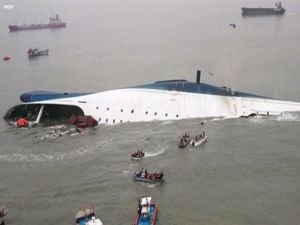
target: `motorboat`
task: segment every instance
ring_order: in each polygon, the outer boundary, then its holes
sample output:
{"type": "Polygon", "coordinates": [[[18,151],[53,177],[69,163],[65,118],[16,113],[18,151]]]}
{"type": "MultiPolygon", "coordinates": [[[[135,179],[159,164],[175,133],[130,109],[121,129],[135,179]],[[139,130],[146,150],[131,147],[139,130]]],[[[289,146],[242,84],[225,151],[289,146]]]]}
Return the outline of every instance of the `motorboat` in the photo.
{"type": "Polygon", "coordinates": [[[202,144],[207,141],[207,136],[204,132],[200,134],[195,136],[190,143],[192,146],[196,147],[202,144]]]}
{"type": "Polygon", "coordinates": [[[83,209],[79,211],[78,211],[75,217],[76,221],[76,224],[81,225],[103,225],[102,221],[95,215],[95,212],[93,207],[87,207],[83,209]]]}
{"type": "Polygon", "coordinates": [[[178,143],[178,147],[180,148],[184,148],[190,143],[191,139],[190,135],[186,133],[184,133],[180,138],[179,142],[178,143]]]}
{"type": "Polygon", "coordinates": [[[146,171],[148,170],[144,168],[140,170],[138,170],[136,171],[133,176],[134,180],[137,181],[145,182],[150,183],[159,183],[163,182],[164,176],[164,175],[162,171],[158,173],[156,172],[151,172],[153,173],[146,171]]]}
{"type": "Polygon", "coordinates": [[[153,202],[152,201],[152,197],[140,197],[138,201],[138,215],[134,224],[135,225],[153,225],[155,224],[157,220],[158,212],[157,204],[153,202]]]}
{"type": "Polygon", "coordinates": [[[31,48],[27,50],[28,57],[32,58],[31,57],[39,56],[48,55],[49,53],[49,49],[46,49],[42,50],[38,48],[31,48]]]}
{"type": "Polygon", "coordinates": [[[142,159],[145,155],[145,153],[143,151],[139,150],[138,151],[131,154],[131,159],[133,160],[137,160],[142,159]]]}
{"type": "Polygon", "coordinates": [[[3,118],[7,121],[16,121],[16,119],[22,117],[27,118],[27,114],[41,115],[40,120],[35,120],[36,123],[52,120],[58,123],[67,119],[72,115],[91,115],[99,124],[112,125],[130,122],[165,121],[198,118],[233,118],[255,116],[255,115],[264,116],[280,115],[285,112],[300,112],[300,103],[291,101],[280,100],[248,93],[236,91],[228,87],[220,87],[200,82],[200,70],[197,74],[196,82],[192,82],[185,80],[171,80],[159,81],[149,84],[145,84],[124,88],[92,93],[77,92],[79,93],[40,91],[32,91],[24,93],[20,96],[22,103],[8,109],[3,118]]]}

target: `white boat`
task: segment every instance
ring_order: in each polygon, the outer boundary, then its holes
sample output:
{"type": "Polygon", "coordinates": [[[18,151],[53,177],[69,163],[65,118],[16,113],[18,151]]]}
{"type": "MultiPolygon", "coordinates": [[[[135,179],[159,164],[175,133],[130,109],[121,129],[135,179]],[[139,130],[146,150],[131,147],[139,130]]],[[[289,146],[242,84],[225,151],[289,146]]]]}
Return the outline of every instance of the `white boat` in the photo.
{"type": "Polygon", "coordinates": [[[76,221],[76,224],[81,225],[103,225],[102,221],[98,218],[100,217],[96,217],[93,207],[88,207],[82,210],[78,211],[75,217],[76,221]]]}
{"type": "Polygon", "coordinates": [[[196,136],[193,138],[193,140],[189,143],[193,146],[196,147],[207,141],[207,135],[204,135],[204,138],[201,134],[196,136]]]}
{"type": "Polygon", "coordinates": [[[128,122],[138,122],[160,120],[176,120],[196,118],[218,117],[227,118],[247,117],[254,115],[279,115],[285,112],[291,112],[300,111],[300,103],[298,102],[280,100],[233,90],[227,87],[219,87],[204,83],[200,83],[200,71],[198,71],[196,82],[190,82],[186,80],[174,80],[158,81],[154,83],[141,85],[125,88],[94,93],[68,93],[66,92],[58,93],[46,91],[34,91],[25,93],[20,96],[22,103],[9,109],[3,119],[16,121],[20,117],[26,118],[27,114],[36,115],[36,124],[45,118],[58,120],[58,118],[69,118],[72,114],[77,115],[90,115],[101,124],[113,125],[128,122]]]}
{"type": "Polygon", "coordinates": [[[134,160],[139,160],[143,158],[144,158],[145,154],[146,153],[140,150],[138,150],[138,151],[131,154],[131,159],[134,160]]]}

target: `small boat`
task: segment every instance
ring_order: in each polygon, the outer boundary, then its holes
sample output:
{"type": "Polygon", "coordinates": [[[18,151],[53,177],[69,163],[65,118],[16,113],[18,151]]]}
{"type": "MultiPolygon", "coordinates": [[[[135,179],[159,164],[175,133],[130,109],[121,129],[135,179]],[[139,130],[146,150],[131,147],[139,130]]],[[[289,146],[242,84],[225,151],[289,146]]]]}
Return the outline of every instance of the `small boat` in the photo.
{"type": "Polygon", "coordinates": [[[147,169],[143,168],[144,169],[138,170],[136,171],[133,176],[134,180],[137,181],[145,182],[150,183],[159,183],[163,182],[164,176],[163,172],[162,171],[158,173],[155,172],[151,173],[148,172],[147,169]]]}
{"type": "Polygon", "coordinates": [[[144,157],[145,155],[145,153],[143,151],[139,150],[136,152],[131,154],[131,159],[134,160],[138,160],[144,157]]]}
{"type": "Polygon", "coordinates": [[[6,61],[10,60],[10,57],[9,56],[5,56],[4,55],[3,60],[6,61]]]}
{"type": "Polygon", "coordinates": [[[77,213],[75,217],[77,225],[103,225],[102,221],[96,216],[94,211],[94,207],[87,207],[77,212],[77,213]]]}
{"type": "Polygon", "coordinates": [[[8,213],[8,209],[4,206],[0,206],[0,225],[4,225],[5,224],[4,219],[4,218],[7,214],[8,213]]]}
{"type": "Polygon", "coordinates": [[[155,203],[151,202],[152,197],[143,197],[138,199],[138,215],[134,225],[153,225],[156,223],[158,212],[157,206],[155,203]]]}
{"type": "Polygon", "coordinates": [[[248,8],[244,7],[240,9],[242,9],[242,15],[245,16],[249,16],[266,15],[282,15],[284,14],[286,10],[283,8],[282,7],[281,2],[279,2],[275,4],[275,8],[260,8],[262,7],[254,8],[248,8]]]}
{"type": "Polygon", "coordinates": [[[32,57],[39,56],[48,55],[49,49],[41,50],[37,48],[30,48],[30,50],[29,48],[27,52],[28,56],[28,57],[32,57]]]}
{"type": "Polygon", "coordinates": [[[207,141],[207,135],[203,132],[202,134],[196,135],[190,143],[192,146],[196,147],[207,141]]]}
{"type": "Polygon", "coordinates": [[[180,142],[179,140],[178,147],[181,148],[185,148],[190,142],[190,135],[189,135],[187,133],[183,134],[180,138],[180,142]]]}

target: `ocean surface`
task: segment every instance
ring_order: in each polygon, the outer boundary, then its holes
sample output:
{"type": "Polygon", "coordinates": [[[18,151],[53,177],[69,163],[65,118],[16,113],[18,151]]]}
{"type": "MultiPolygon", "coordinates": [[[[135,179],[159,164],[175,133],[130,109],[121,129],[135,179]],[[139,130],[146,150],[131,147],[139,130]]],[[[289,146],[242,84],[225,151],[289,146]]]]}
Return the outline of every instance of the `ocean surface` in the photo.
{"type": "MultiPolygon", "coordinates": [[[[75,224],[74,216],[81,207],[90,204],[95,205],[97,213],[105,225],[133,224],[137,213],[137,196],[150,195],[159,206],[159,225],[300,225],[300,113],[287,113],[275,117],[260,117],[233,119],[207,118],[165,122],[133,123],[111,126],[101,126],[78,135],[71,125],[58,124],[54,126],[42,125],[29,129],[18,129],[0,119],[0,205],[6,205],[10,210],[6,220],[7,225],[34,225],[75,224]],[[151,171],[164,171],[166,181],[161,185],[135,183],[132,178],[134,171],[143,167],[151,171]],[[185,130],[194,136],[204,129],[208,136],[208,143],[196,148],[177,149],[178,138],[185,130]],[[130,154],[139,149],[146,151],[146,157],[139,162],[130,161],[130,154]]],[[[180,79],[195,80],[196,70],[202,69],[201,81],[238,90],[281,99],[300,101],[300,0],[291,0],[281,2],[288,12],[282,16],[242,17],[240,7],[273,7],[274,2],[270,0],[255,1],[232,0],[32,0],[0,0],[0,113],[2,117],[10,107],[19,104],[20,93],[33,90],[45,90],[67,92],[93,92],[147,83],[167,79],[180,79]],[[58,14],[67,25],[65,29],[25,31],[9,33],[7,25],[16,24],[47,23],[49,15],[58,14]],[[27,49],[32,47],[49,48],[49,55],[30,60],[26,57],[27,49]],[[6,55],[11,56],[10,62],[1,60],[6,55]],[[14,5],[13,9],[3,9],[7,4],[14,5]],[[235,29],[231,27],[231,23],[237,24],[235,29]]]]}

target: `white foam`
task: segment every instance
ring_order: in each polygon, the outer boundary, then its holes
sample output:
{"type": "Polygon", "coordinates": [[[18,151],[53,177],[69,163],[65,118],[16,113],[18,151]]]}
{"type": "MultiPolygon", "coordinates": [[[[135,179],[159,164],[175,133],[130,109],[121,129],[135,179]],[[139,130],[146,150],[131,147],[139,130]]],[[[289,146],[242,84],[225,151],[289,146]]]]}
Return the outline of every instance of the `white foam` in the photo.
{"type": "Polygon", "coordinates": [[[300,121],[299,114],[291,113],[284,113],[278,116],[274,117],[274,120],[279,121],[300,121]]]}
{"type": "Polygon", "coordinates": [[[161,154],[164,153],[165,149],[161,149],[161,150],[154,152],[145,152],[145,158],[149,157],[153,157],[161,154]]]}

